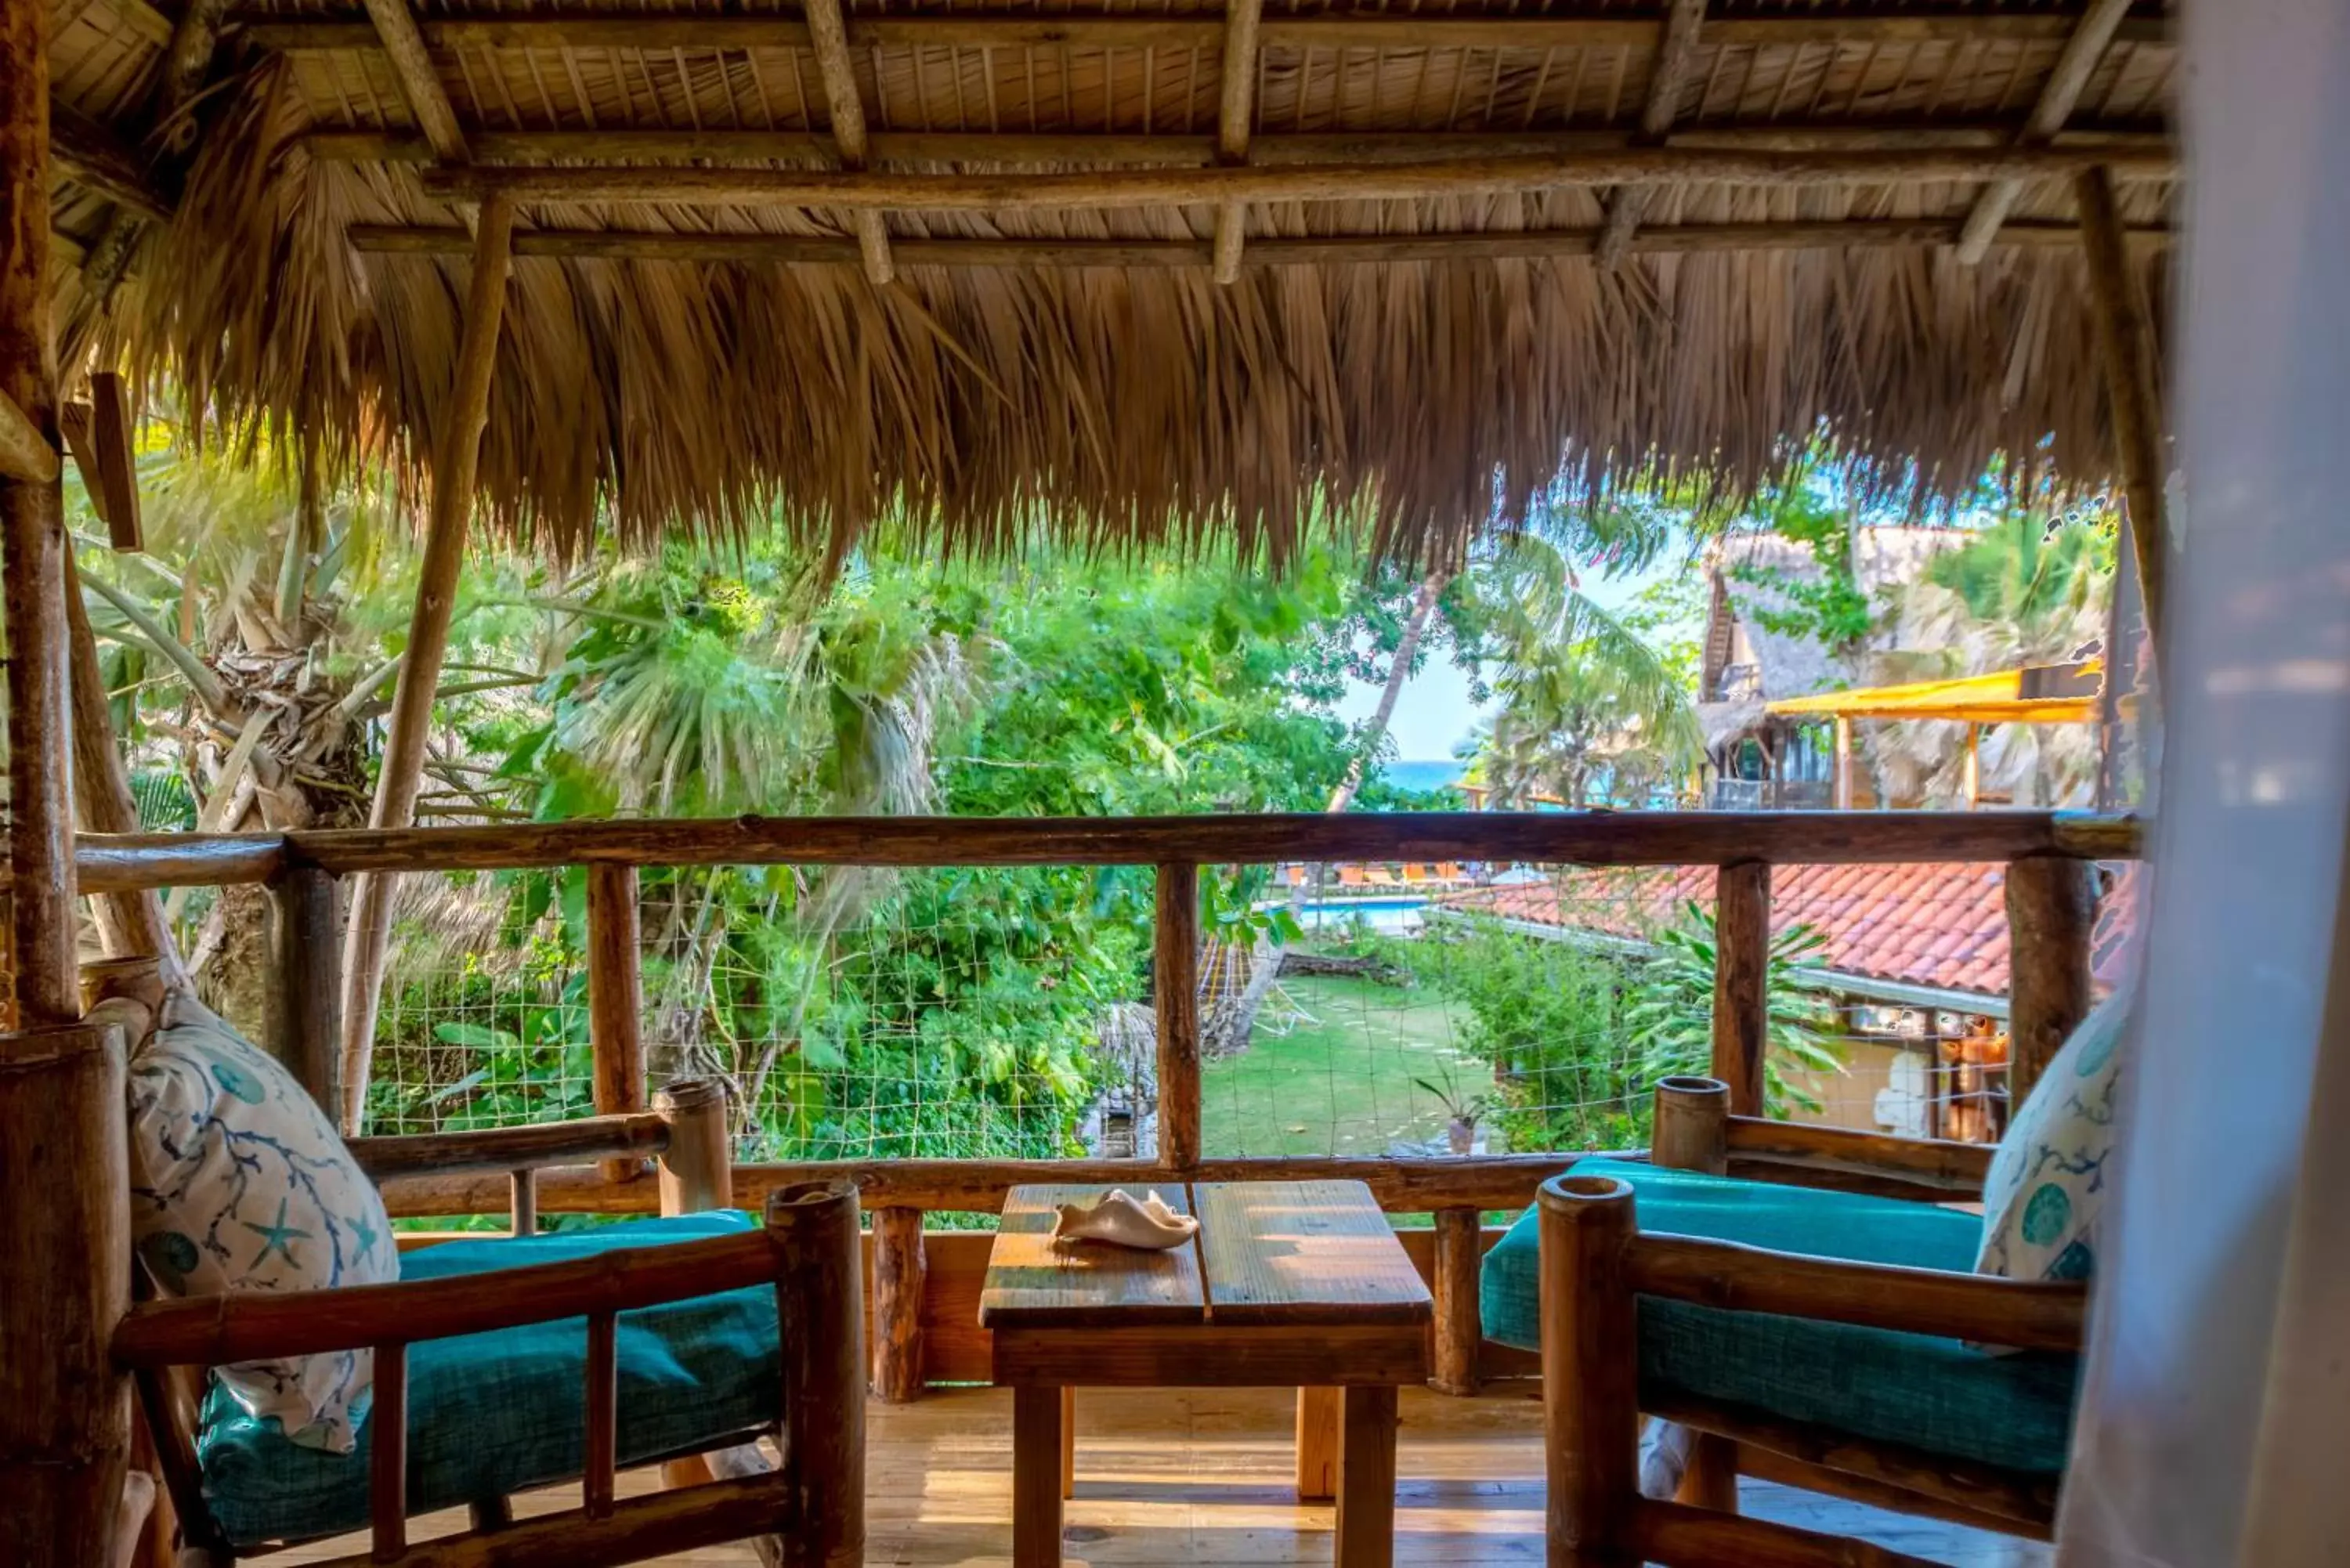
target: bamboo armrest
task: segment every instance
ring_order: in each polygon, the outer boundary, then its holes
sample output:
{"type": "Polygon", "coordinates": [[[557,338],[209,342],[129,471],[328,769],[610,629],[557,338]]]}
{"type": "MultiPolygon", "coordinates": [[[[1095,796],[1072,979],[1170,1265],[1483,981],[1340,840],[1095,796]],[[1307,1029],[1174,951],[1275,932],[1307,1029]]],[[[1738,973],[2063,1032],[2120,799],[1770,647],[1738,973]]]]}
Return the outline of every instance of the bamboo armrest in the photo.
{"type": "Polygon", "coordinates": [[[583,1315],[598,1316],[772,1282],[783,1276],[780,1242],[764,1231],[604,1253],[596,1257],[451,1278],[298,1293],[239,1292],[136,1304],[115,1330],[111,1349],[118,1364],[130,1368],[216,1365],[444,1338],[583,1315]]]}
{"type": "Polygon", "coordinates": [[[2074,1282],[2023,1282],[1991,1276],[1819,1258],[1720,1241],[1664,1234],[1635,1233],[1625,1244],[1626,1280],[1633,1292],[1722,1309],[1830,1321],[2019,1348],[2077,1352],[2084,1343],[2087,1287],[2074,1282]]]}
{"type": "Polygon", "coordinates": [[[1908,1138],[1843,1128],[1732,1116],[1725,1119],[1729,1174],[1758,1179],[1870,1191],[1930,1201],[1965,1201],[1980,1199],[1994,1150],[1991,1147],[1945,1140],[1908,1138]]]}
{"type": "Polygon", "coordinates": [[[649,1112],[599,1116],[521,1127],[432,1134],[350,1138],[348,1145],[363,1171],[376,1182],[411,1175],[519,1170],[612,1158],[643,1158],[665,1152],[671,1137],[668,1121],[660,1114],[649,1112]]]}

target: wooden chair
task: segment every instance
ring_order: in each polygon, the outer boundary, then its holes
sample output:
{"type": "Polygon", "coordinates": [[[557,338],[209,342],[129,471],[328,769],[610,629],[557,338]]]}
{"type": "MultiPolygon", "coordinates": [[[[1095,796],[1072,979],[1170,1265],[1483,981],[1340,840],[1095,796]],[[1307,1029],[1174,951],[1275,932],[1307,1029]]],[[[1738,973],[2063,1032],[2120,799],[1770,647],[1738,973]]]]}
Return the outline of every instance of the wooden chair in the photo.
{"type": "MultiPolygon", "coordinates": [[[[206,1366],[370,1346],[375,1366],[373,1402],[358,1453],[333,1463],[364,1467],[372,1553],[336,1560],[348,1565],[617,1564],[755,1537],[763,1560],[789,1568],[844,1568],[863,1563],[864,1330],[858,1192],[848,1182],[799,1184],[771,1196],[763,1226],[708,1224],[717,1233],[673,1241],[677,1217],[728,1208],[732,1191],[723,1097],[714,1083],[672,1084],[654,1112],[483,1132],[351,1140],[354,1154],[373,1179],[504,1172],[511,1180],[515,1237],[446,1244],[530,1255],[535,1242],[578,1241],[577,1235],[536,1238],[535,1170],[550,1165],[659,1157],[662,1220],[609,1227],[567,1261],[456,1272],[390,1284],[290,1294],[248,1292],[140,1303],[114,1337],[116,1359],[135,1374],[181,1537],[180,1568],[223,1568],[265,1551],[357,1527],[265,1529],[224,1527],[198,1449],[206,1366]],[[585,1317],[584,1507],[515,1523],[507,1496],[420,1497],[428,1478],[411,1472],[411,1452],[447,1414],[411,1403],[411,1347],[465,1335],[497,1334],[477,1354],[515,1377],[504,1346],[538,1325],[585,1317]],[[707,1400],[660,1429],[714,1423],[670,1451],[642,1453],[643,1435],[622,1426],[619,1392],[630,1371],[626,1345],[667,1303],[712,1310],[726,1293],[772,1290],[776,1305],[778,1410],[735,1388],[719,1366],[707,1400]],[[472,1530],[415,1545],[406,1539],[411,1514],[463,1504],[472,1530]],[[621,1502],[614,1494],[619,1466],[660,1461],[671,1490],[621,1502]],[[774,1471],[754,1444],[775,1436],[784,1462],[774,1471]]],[[[572,1331],[537,1329],[540,1345],[572,1331]]],[[[580,1430],[576,1402],[564,1439],[580,1430]]]]}
{"type": "MultiPolygon", "coordinates": [[[[1550,1562],[1557,1568],[1649,1562],[1673,1568],[1722,1568],[1752,1563],[1915,1564],[1921,1560],[1735,1515],[1740,1474],[1995,1532],[2046,1539],[2053,1526],[2086,1298],[2084,1284],[2014,1282],[1970,1272],[1977,1217],[1935,1205],[1979,1198],[1991,1149],[1729,1116],[1727,1087],[1710,1078],[1669,1078],[1659,1085],[1649,1162],[1594,1158],[1543,1186],[1533,1219],[1539,1239],[1539,1322],[1548,1454],[1550,1562]],[[1642,1414],[1679,1422],[1697,1434],[1677,1499],[1653,1500],[1639,1493],[1638,1430],[1642,1414]],[[1778,1247],[1669,1232],[1676,1228],[1773,1237],[1778,1247]]],[[[1497,1280],[1488,1255],[1487,1331],[1495,1336],[1497,1280]]]]}

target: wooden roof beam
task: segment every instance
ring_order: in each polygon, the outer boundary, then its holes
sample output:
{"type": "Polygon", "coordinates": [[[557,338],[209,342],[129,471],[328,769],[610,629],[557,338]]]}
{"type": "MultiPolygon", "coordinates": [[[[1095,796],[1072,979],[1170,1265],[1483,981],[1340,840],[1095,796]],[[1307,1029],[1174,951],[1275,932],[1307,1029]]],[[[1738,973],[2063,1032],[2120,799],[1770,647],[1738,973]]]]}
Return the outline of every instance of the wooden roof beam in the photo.
{"type": "Polygon", "coordinates": [[[0,391],[0,477],[37,486],[56,483],[61,472],[60,452],[14,399],[0,391]]]}
{"type": "Polygon", "coordinates": [[[1410,163],[1146,169],[1029,173],[927,173],[705,167],[475,167],[426,171],[425,190],[448,201],[476,201],[494,191],[522,201],[564,203],[635,202],[951,212],[1205,205],[1234,202],[1393,200],[1663,182],[1820,187],[2068,177],[2089,166],[2104,165],[2118,179],[2170,179],[2177,170],[2169,153],[2090,149],[1811,153],[1642,147],[1622,151],[1492,158],[1461,158],[1410,163]]]}
{"type": "MultiPolygon", "coordinates": [[[[1684,88],[1695,67],[1700,29],[1705,17],[1706,0],[1671,0],[1662,22],[1639,126],[1639,137],[1645,143],[1660,143],[1672,126],[1684,88]]],[[[1614,191],[1609,197],[1605,228],[1596,257],[1602,267],[1613,267],[1622,260],[1650,192],[1646,186],[1626,186],[1614,191]]]]}
{"type": "Polygon", "coordinates": [[[364,0],[375,37],[382,49],[407,106],[437,158],[446,162],[462,164],[470,159],[466,140],[452,103],[435,69],[426,40],[407,0],[364,0]]]}
{"type": "MultiPolygon", "coordinates": [[[[539,229],[515,233],[512,250],[516,259],[632,260],[780,265],[848,265],[860,262],[858,247],[850,240],[775,234],[539,229]]],[[[1381,265],[1577,257],[1594,254],[1602,231],[1585,229],[1330,236],[1305,239],[1260,238],[1246,247],[1242,265],[1251,267],[1301,265],[1381,265]]],[[[1206,241],[899,239],[892,248],[899,265],[990,268],[1087,267],[1190,268],[1213,265],[1213,244],[1206,241]]],[[[1839,221],[1642,227],[1628,243],[1635,254],[1946,246],[1955,241],[1960,223],[1950,221],[1839,221]]],[[[353,225],[346,235],[353,250],[365,254],[434,256],[468,254],[473,243],[459,226],[353,225]]],[[[2030,222],[2006,224],[1998,243],[2038,247],[2079,245],[2082,231],[2073,224],[2030,222]]],[[[2129,244],[2170,244],[2171,230],[2138,226],[2124,232],[2129,244]]]]}
{"type": "MultiPolygon", "coordinates": [[[[868,130],[857,81],[840,0],[804,0],[804,13],[815,52],[835,146],[841,164],[850,171],[864,169],[869,153],[868,130]]],[[[867,278],[877,287],[891,283],[895,270],[884,216],[879,210],[859,209],[852,213],[852,223],[867,278]]]]}
{"type": "MultiPolygon", "coordinates": [[[[2053,140],[2073,110],[2131,7],[2131,0],[2091,0],[2044,85],[2018,140],[2021,146],[2043,145],[2053,140]]],[[[1979,194],[1956,251],[1960,259],[1970,265],[1980,261],[2022,191],[2022,180],[2005,179],[1994,182],[1979,194]]]]}
{"type": "MultiPolygon", "coordinates": [[[[1255,88],[1258,73],[1261,0],[1228,0],[1223,37],[1217,151],[1222,164],[1236,165],[1248,162],[1254,117],[1255,88]]],[[[1237,281],[1245,239],[1246,208],[1243,202],[1230,200],[1218,208],[1214,235],[1213,280],[1226,286],[1237,281]]]]}
{"type": "Polygon", "coordinates": [[[145,161],[121,141],[109,128],[55,101],[51,109],[52,160],[79,184],[150,221],[169,219],[174,203],[151,179],[145,161]]]}

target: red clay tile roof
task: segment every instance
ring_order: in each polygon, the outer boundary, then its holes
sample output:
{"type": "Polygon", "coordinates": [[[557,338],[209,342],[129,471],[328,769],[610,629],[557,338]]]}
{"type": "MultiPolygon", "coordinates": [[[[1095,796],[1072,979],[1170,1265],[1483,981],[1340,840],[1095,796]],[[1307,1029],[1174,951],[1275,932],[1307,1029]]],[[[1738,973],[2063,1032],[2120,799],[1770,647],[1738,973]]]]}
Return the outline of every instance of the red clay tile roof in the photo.
{"type": "MultiPolygon", "coordinates": [[[[1908,984],[2003,997],[2009,984],[2009,935],[2003,899],[2004,867],[1981,862],[1878,865],[1806,865],[1778,867],[1773,877],[1773,932],[1808,924],[1826,936],[1826,945],[1806,966],[1908,984]]],[[[1678,920],[1685,903],[1711,904],[1716,874],[1711,867],[1565,867],[1540,883],[1481,889],[1444,900],[1452,906],[1524,921],[1639,940],[1678,920]]],[[[2097,917],[2094,961],[2101,987],[2114,983],[2122,965],[2135,867],[2108,871],[2097,917]]]]}

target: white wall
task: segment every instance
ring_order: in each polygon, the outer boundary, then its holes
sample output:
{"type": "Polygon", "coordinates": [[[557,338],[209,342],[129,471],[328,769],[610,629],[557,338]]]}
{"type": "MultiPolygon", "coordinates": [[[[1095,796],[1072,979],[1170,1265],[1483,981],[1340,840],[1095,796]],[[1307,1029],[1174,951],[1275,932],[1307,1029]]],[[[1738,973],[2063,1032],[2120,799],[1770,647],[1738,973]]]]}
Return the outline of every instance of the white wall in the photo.
{"type": "Polygon", "coordinates": [[[2184,259],[2182,357],[2173,403],[2186,495],[2165,640],[2168,723],[2146,984],[2118,1201],[2097,1291],[2095,1349],[2061,1534],[2065,1563],[2279,1568],[2350,1562],[2350,1169],[2349,1063],[2320,1050],[2326,977],[2341,915],[2345,790],[2350,790],[2350,5],[2342,0],[2206,0],[2185,5],[2190,237],[2184,259]],[[2314,1092],[2327,1098],[2316,1160],[2303,1163],[2314,1092]]]}

